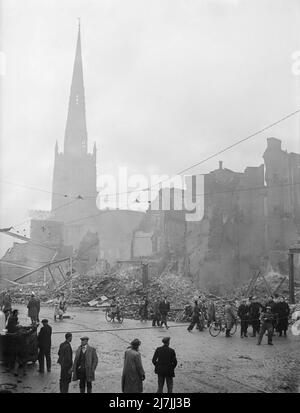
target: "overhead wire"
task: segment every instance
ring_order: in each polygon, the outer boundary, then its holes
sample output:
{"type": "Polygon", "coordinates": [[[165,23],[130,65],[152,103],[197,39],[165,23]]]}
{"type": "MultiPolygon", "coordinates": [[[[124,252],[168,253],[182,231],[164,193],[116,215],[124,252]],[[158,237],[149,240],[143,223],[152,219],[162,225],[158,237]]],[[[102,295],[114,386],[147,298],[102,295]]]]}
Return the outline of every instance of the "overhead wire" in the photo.
{"type": "MultiPolygon", "coordinates": [[[[266,190],[266,191],[270,189],[291,186],[295,186],[300,185],[300,181],[296,183],[286,183],[278,185],[260,186],[248,188],[243,188],[226,190],[209,192],[202,192],[204,193],[193,195],[196,197],[212,196],[218,194],[234,193],[243,192],[262,190],[266,190]]],[[[87,219],[96,217],[107,212],[111,212],[115,210],[108,209],[110,210],[100,210],[98,213],[75,219],[70,221],[65,221],[65,225],[71,224],[87,219]]],[[[116,209],[115,211],[121,211],[116,209]]]]}
{"type": "MultiPolygon", "coordinates": [[[[293,112],[289,113],[278,120],[266,126],[251,134],[244,138],[240,139],[232,144],[215,153],[192,165],[173,174],[173,177],[180,175],[200,165],[233,148],[246,141],[251,139],[260,134],[288,119],[299,113],[300,113],[300,109],[298,109],[293,112]]],[[[131,193],[135,193],[148,191],[155,186],[161,185],[163,183],[172,180],[172,178],[167,178],[155,184],[143,189],[139,190],[135,190],[123,192],[120,192],[112,194],[108,194],[98,195],[99,196],[112,196],[131,193]]]]}
{"type": "MultiPolygon", "coordinates": [[[[221,150],[213,154],[190,166],[179,171],[172,176],[174,177],[180,175],[188,171],[229,150],[248,140],[249,140],[262,133],[266,131],[299,113],[300,113],[300,109],[298,109],[282,117],[276,121],[266,126],[251,134],[244,138],[238,140],[232,144],[227,146],[221,150]]],[[[148,191],[152,188],[162,184],[163,183],[171,180],[173,178],[167,178],[162,180],[157,183],[145,188],[139,190],[135,190],[120,192],[116,193],[99,195],[98,197],[106,196],[113,196],[131,193],[136,193],[148,191]]],[[[12,185],[14,185],[34,190],[40,191],[65,197],[76,198],[76,197],[67,194],[63,194],[58,192],[50,191],[30,186],[9,182],[5,180],[0,180],[0,182],[12,185]]],[[[84,196],[84,199],[95,199],[97,196],[84,196]]]]}

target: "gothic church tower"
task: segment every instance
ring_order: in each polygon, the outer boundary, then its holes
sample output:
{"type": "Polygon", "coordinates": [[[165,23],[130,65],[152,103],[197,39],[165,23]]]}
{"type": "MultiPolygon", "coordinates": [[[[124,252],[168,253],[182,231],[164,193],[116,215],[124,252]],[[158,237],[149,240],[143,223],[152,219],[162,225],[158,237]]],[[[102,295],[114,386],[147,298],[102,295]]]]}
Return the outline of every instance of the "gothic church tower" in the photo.
{"type": "Polygon", "coordinates": [[[86,122],[85,99],[81,47],[81,39],[80,26],[79,24],[76,50],[70,94],[66,126],[64,140],[64,152],[59,154],[58,145],[56,142],[55,151],[55,158],[52,193],[52,203],[51,218],[65,223],[65,241],[75,246],[88,229],[93,229],[84,217],[95,214],[99,212],[96,206],[97,189],[96,186],[96,145],[94,144],[93,152],[88,154],[88,138],[86,122]]]}

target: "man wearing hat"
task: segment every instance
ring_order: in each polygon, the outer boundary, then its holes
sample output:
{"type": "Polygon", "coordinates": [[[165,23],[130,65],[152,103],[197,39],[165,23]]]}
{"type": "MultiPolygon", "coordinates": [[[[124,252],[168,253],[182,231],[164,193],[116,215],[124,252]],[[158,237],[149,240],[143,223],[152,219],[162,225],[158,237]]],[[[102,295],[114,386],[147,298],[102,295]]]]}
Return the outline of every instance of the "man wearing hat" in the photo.
{"type": "Polygon", "coordinates": [[[271,306],[266,306],[266,308],[262,313],[260,319],[262,324],[260,330],[257,345],[260,345],[263,337],[266,331],[268,332],[268,345],[273,345],[272,341],[273,331],[273,326],[274,316],[271,310],[271,306]]]}
{"type": "Polygon", "coordinates": [[[145,372],[143,368],[140,351],[138,351],[141,341],[136,338],[131,343],[130,347],[125,351],[124,362],[121,384],[123,394],[124,393],[143,393],[143,382],[145,379],[145,372]]]}
{"type": "Polygon", "coordinates": [[[31,297],[29,301],[27,306],[28,310],[28,317],[32,318],[31,319],[32,324],[40,322],[39,321],[40,304],[40,300],[36,297],[34,292],[32,292],[31,295],[31,297]]]}
{"type": "Polygon", "coordinates": [[[156,348],[155,352],[153,356],[152,361],[155,367],[155,372],[158,376],[158,386],[157,393],[163,393],[163,388],[166,380],[168,393],[172,393],[173,387],[173,377],[175,377],[174,371],[177,365],[177,362],[175,350],[169,347],[170,337],[164,337],[162,340],[163,346],[156,348]]]}
{"type": "Polygon", "coordinates": [[[59,363],[61,367],[60,384],[60,393],[68,393],[69,385],[71,381],[72,370],[73,362],[73,354],[71,344],[72,339],[72,335],[69,331],[65,335],[65,342],[61,343],[59,348],[58,355],[59,357],[57,363],[59,363]]]}
{"type": "Polygon", "coordinates": [[[40,373],[44,373],[44,358],[46,358],[46,362],[47,370],[49,373],[51,370],[51,354],[50,356],[51,348],[51,341],[52,329],[50,325],[48,324],[48,320],[43,318],[42,322],[43,326],[40,330],[39,334],[38,335],[38,344],[39,352],[38,356],[39,366],[39,371],[40,373]]]}
{"type": "Polygon", "coordinates": [[[73,381],[79,380],[80,393],[85,393],[85,388],[87,388],[87,393],[92,393],[92,383],[95,379],[95,371],[98,364],[98,359],[96,349],[88,345],[89,337],[85,336],[81,338],[81,344],[77,349],[73,366],[73,381]]]}

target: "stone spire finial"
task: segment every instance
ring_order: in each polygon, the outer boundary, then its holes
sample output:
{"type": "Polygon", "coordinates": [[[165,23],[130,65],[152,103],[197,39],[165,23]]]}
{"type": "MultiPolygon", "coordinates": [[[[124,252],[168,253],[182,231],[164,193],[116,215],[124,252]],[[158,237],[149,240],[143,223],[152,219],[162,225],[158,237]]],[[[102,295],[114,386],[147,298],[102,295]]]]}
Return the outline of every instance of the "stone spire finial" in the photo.
{"type": "Polygon", "coordinates": [[[87,153],[87,133],[85,107],[85,99],[83,75],[81,45],[81,35],[80,20],[79,20],[77,41],[75,58],[74,63],[72,81],[69,102],[67,121],[65,133],[64,148],[64,152],[75,156],[79,156],[83,153],[87,153]]]}

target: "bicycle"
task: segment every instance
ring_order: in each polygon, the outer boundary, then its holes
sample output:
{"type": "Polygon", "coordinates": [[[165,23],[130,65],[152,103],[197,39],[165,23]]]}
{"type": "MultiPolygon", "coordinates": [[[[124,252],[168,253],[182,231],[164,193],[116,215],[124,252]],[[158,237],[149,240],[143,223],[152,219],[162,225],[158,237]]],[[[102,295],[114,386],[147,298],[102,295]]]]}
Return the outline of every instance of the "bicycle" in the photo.
{"type": "MultiPolygon", "coordinates": [[[[212,322],[209,328],[209,332],[212,337],[216,337],[217,336],[222,332],[226,333],[226,323],[221,320],[217,320],[219,321],[212,322]]],[[[232,336],[236,333],[237,329],[237,322],[235,321],[232,326],[230,330],[229,335],[232,336]]]]}
{"type": "Polygon", "coordinates": [[[115,322],[115,317],[119,323],[122,324],[123,322],[124,317],[122,311],[119,311],[119,315],[117,317],[117,313],[112,312],[110,308],[106,308],[105,313],[105,317],[107,322],[115,322]]]}

